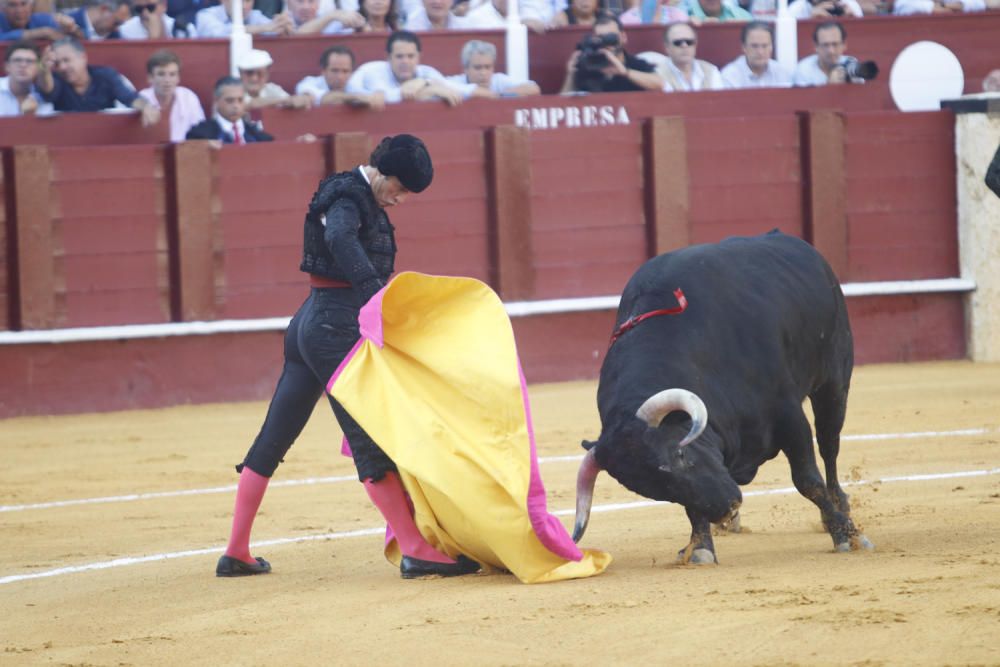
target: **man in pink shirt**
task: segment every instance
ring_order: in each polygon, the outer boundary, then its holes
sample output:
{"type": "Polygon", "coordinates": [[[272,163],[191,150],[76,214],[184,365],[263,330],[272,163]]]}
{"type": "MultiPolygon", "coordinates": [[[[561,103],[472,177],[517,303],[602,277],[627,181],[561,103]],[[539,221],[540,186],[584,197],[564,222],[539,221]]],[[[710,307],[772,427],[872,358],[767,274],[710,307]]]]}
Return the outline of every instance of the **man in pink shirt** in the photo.
{"type": "Polygon", "coordinates": [[[202,107],[195,93],[187,88],[180,86],[180,60],[176,54],[168,50],[161,50],[154,53],[147,62],[147,70],[150,87],[140,91],[139,95],[151,105],[161,110],[161,117],[169,117],[170,131],[171,142],[179,142],[184,140],[189,129],[206,118],[202,107]]]}

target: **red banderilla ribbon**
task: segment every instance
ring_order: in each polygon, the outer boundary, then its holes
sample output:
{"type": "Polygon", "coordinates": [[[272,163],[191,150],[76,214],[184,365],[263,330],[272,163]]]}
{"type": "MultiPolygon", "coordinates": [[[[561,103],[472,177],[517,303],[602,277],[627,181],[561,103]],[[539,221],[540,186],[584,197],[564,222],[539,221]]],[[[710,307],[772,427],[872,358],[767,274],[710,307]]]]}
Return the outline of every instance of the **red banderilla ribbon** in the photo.
{"type": "Polygon", "coordinates": [[[684,312],[688,304],[687,300],[682,290],[678,287],[673,293],[679,305],[673,308],[653,310],[630,318],[621,324],[612,334],[609,344],[609,348],[625,333],[636,326],[643,321],[652,317],[664,315],[676,315],[684,312]]]}

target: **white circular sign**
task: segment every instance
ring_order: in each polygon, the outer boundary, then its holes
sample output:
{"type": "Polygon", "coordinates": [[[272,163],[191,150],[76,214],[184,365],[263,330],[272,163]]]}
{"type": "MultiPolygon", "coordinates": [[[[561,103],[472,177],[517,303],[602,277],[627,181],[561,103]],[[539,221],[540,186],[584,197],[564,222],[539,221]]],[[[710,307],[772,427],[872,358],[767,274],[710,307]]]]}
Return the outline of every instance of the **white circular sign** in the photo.
{"type": "Polygon", "coordinates": [[[964,73],[960,62],[953,52],[943,45],[929,41],[921,41],[910,45],[903,49],[893,63],[890,74],[889,83],[892,98],[900,111],[922,111],[939,110],[941,100],[961,97],[964,87],[964,73]]]}

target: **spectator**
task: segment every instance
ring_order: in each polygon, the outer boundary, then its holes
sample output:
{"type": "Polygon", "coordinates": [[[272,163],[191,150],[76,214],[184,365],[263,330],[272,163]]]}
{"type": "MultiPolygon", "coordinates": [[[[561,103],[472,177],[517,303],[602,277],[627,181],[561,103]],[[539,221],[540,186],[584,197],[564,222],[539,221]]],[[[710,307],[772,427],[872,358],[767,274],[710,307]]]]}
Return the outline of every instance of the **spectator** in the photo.
{"type": "Polygon", "coordinates": [[[752,19],[751,13],[741,7],[732,0],[688,0],[687,10],[692,24],[697,25],[706,22],[729,21],[748,21],[752,19]]]}
{"type": "MultiPolygon", "coordinates": [[[[487,0],[470,8],[463,18],[462,29],[506,29],[507,4],[508,0],[487,0]]],[[[545,27],[551,19],[551,4],[546,8],[542,3],[519,0],[519,15],[522,23],[535,33],[545,33],[545,27]]]]}
{"type": "Polygon", "coordinates": [[[744,54],[725,66],[720,72],[726,88],[788,87],[792,85],[792,74],[772,58],[773,52],[773,29],[770,23],[759,21],[753,21],[744,25],[741,31],[741,41],[744,54]]]}
{"type": "Polygon", "coordinates": [[[665,49],[667,57],[657,67],[656,71],[665,81],[663,92],[672,92],[714,90],[722,89],[724,86],[721,74],[716,66],[706,61],[696,59],[697,39],[694,28],[689,23],[674,23],[667,28],[665,34],[665,49]]]}
{"type": "Polygon", "coordinates": [[[66,14],[75,22],[79,29],[81,39],[92,40],[117,39],[121,38],[119,27],[132,16],[128,0],[86,0],[84,5],[66,14]]]}
{"type": "Polygon", "coordinates": [[[555,12],[550,23],[550,27],[561,27],[569,25],[578,25],[593,26],[598,15],[605,11],[604,0],[570,0],[568,7],[562,10],[555,12]]]}
{"type": "Polygon", "coordinates": [[[540,88],[535,82],[528,80],[517,80],[503,73],[495,72],[496,48],[493,44],[478,40],[471,40],[464,45],[461,54],[461,62],[465,73],[448,77],[448,81],[463,91],[466,97],[476,96],[483,97],[520,97],[540,94],[540,88]]]}
{"type": "Polygon", "coordinates": [[[140,111],[143,126],[153,125],[159,121],[159,110],[152,106],[144,99],[138,96],[131,84],[112,68],[88,65],[86,53],[81,43],[74,38],[65,37],[53,43],[43,56],[37,81],[39,89],[46,100],[52,103],[55,110],[70,112],[98,111],[115,107],[117,103],[140,111]]]}
{"type": "Polygon", "coordinates": [[[34,0],[3,0],[3,10],[0,14],[0,41],[27,40],[41,39],[55,41],[66,35],[72,35],[79,34],[79,29],[70,17],[62,15],[55,15],[34,11],[34,0]]]}
{"type": "Polygon", "coordinates": [[[256,109],[273,106],[287,108],[306,109],[312,105],[313,97],[307,94],[299,95],[291,95],[280,86],[269,80],[270,68],[273,63],[273,59],[267,51],[254,49],[242,55],[237,64],[241,80],[247,96],[246,103],[248,109],[256,109]]]}
{"type": "Polygon", "coordinates": [[[578,47],[567,62],[566,75],[561,92],[618,92],[661,89],[664,83],[651,64],[628,53],[624,48],[627,43],[627,37],[617,18],[606,13],[598,17],[588,37],[584,40],[588,46],[582,50],[578,47]]]}
{"type": "Polygon", "coordinates": [[[383,93],[377,92],[370,94],[350,93],[346,92],[346,85],[354,69],[355,59],[353,52],[346,46],[336,45],[325,50],[320,59],[321,75],[304,77],[296,86],[295,91],[297,95],[311,95],[316,105],[331,104],[348,104],[354,106],[365,106],[378,110],[384,108],[385,99],[383,93]]]}
{"type": "Polygon", "coordinates": [[[450,86],[436,69],[420,64],[421,43],[417,34],[407,31],[396,31],[389,36],[386,47],[388,60],[368,62],[357,68],[348,81],[346,91],[353,94],[372,94],[381,91],[386,103],[395,103],[405,100],[420,100],[441,99],[452,107],[462,102],[462,94],[450,86]]]}
{"type": "Polygon", "coordinates": [[[689,18],[685,0],[648,0],[643,2],[638,2],[633,6],[623,12],[619,17],[620,21],[625,25],[644,24],[667,24],[677,22],[687,22],[689,18]]]}
{"type": "Polygon", "coordinates": [[[895,0],[892,12],[897,15],[926,14],[973,12],[983,11],[987,8],[984,0],[895,0]]]}
{"type": "MultiPolygon", "coordinates": [[[[204,38],[230,37],[232,30],[231,3],[227,2],[220,5],[208,7],[197,12],[195,19],[197,36],[204,38]]],[[[286,35],[291,32],[291,21],[286,14],[277,14],[273,19],[269,19],[262,13],[252,7],[253,0],[242,0],[242,7],[246,31],[251,34],[271,34],[286,35]]]]}
{"type": "Polygon", "coordinates": [[[1000,69],[995,69],[988,73],[983,79],[982,86],[984,92],[991,92],[993,93],[1000,92],[1000,69]]]}
{"type": "Polygon", "coordinates": [[[292,31],[296,34],[333,34],[350,33],[364,26],[366,19],[358,12],[334,8],[324,13],[319,12],[320,0],[287,0],[287,12],[292,24],[292,31]]]}
{"type": "Polygon", "coordinates": [[[46,103],[33,83],[38,73],[41,56],[41,50],[33,41],[19,40],[8,45],[5,57],[5,72],[7,76],[0,78],[0,117],[52,112],[51,104],[46,103]]]}
{"type": "Polygon", "coordinates": [[[360,0],[359,12],[366,22],[356,31],[361,32],[392,32],[399,29],[399,23],[398,16],[393,6],[392,0],[360,0]]]}
{"type": "Polygon", "coordinates": [[[240,145],[249,143],[273,141],[273,137],[261,130],[257,124],[245,118],[246,108],[246,93],[241,80],[226,75],[217,81],[214,88],[214,104],[213,117],[197,124],[188,131],[186,140],[202,139],[215,141],[221,144],[235,144],[240,145]]]}
{"type": "Polygon", "coordinates": [[[133,16],[123,23],[119,29],[121,38],[131,40],[185,38],[192,38],[197,35],[193,25],[188,24],[183,28],[176,25],[175,19],[167,14],[167,0],[134,0],[132,7],[133,16]]]}
{"type": "MultiPolygon", "coordinates": [[[[842,25],[836,22],[829,21],[818,24],[814,29],[813,38],[817,53],[800,60],[793,75],[793,86],[814,86],[832,84],[842,84],[849,81],[844,67],[846,46],[846,31],[842,25]]],[[[851,79],[855,83],[864,83],[863,79],[851,79]]]]}
{"type": "Polygon", "coordinates": [[[798,20],[804,20],[812,18],[826,18],[843,16],[864,17],[864,12],[857,0],[797,0],[788,3],[789,14],[798,20]]]}
{"type": "Polygon", "coordinates": [[[167,50],[161,50],[154,53],[147,62],[148,79],[150,86],[140,91],[139,95],[151,105],[160,110],[161,117],[165,115],[169,120],[170,138],[171,142],[180,142],[184,140],[190,128],[206,119],[197,95],[189,89],[180,85],[180,60],[176,54],[167,50]]]}
{"type": "Polygon", "coordinates": [[[409,31],[422,31],[452,29],[459,29],[463,27],[463,19],[458,16],[451,11],[452,4],[450,0],[423,0],[422,5],[406,16],[405,28],[409,31]]]}
{"type": "Polygon", "coordinates": [[[167,14],[171,17],[175,19],[175,27],[186,35],[189,28],[197,37],[197,31],[195,27],[196,21],[196,14],[203,9],[220,4],[219,0],[167,0],[167,14]]]}

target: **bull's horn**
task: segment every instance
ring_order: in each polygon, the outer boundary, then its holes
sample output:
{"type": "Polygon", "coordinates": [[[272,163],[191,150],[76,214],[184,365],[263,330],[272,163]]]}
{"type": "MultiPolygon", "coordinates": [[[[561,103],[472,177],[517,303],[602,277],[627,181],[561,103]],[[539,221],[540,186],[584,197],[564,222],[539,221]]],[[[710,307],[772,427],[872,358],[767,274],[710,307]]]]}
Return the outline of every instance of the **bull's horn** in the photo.
{"type": "Polygon", "coordinates": [[[698,437],[703,431],[707,424],[707,408],[701,399],[695,394],[687,390],[678,388],[671,388],[657,393],[645,401],[637,411],[636,416],[646,422],[650,428],[657,428],[664,417],[671,412],[679,410],[685,412],[691,417],[692,426],[690,431],[681,442],[679,446],[683,447],[698,437]]]}
{"type": "Polygon", "coordinates": [[[587,527],[592,504],[594,485],[601,468],[595,457],[595,448],[589,449],[583,458],[578,472],[576,498],[576,513],[573,536],[574,542],[579,542],[587,527]]]}

